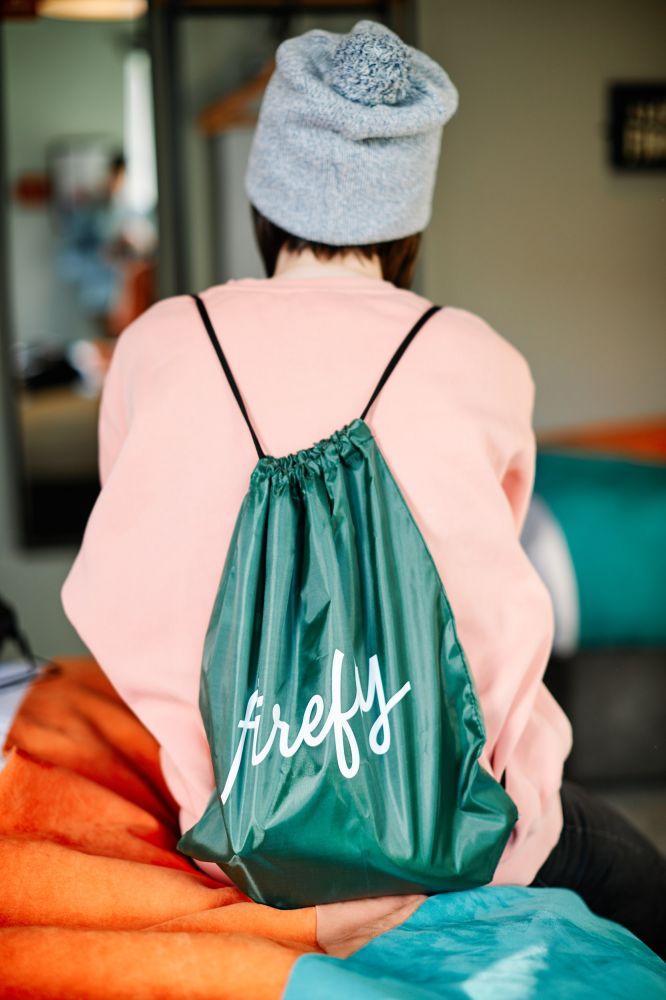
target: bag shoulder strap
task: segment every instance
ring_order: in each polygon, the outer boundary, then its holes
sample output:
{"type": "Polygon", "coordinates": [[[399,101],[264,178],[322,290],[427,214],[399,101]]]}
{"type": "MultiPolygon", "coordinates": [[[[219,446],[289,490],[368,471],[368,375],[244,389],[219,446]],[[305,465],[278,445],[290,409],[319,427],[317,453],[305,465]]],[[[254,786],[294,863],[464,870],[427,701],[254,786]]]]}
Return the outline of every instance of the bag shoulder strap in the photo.
{"type": "Polygon", "coordinates": [[[442,308],[440,305],[431,305],[416,322],[407,334],[393,355],[385,369],[371,397],[361,415],[361,419],[364,420],[369,410],[405,352],[419,331],[431,316],[442,308]]]}
{"type": "Polygon", "coordinates": [[[201,298],[197,294],[192,294],[209,337],[216,352],[228,381],[232,392],[236,400],[248,427],[259,458],[264,457],[264,453],[250,419],[239,389],[215,332],[207,310],[201,298]]]}

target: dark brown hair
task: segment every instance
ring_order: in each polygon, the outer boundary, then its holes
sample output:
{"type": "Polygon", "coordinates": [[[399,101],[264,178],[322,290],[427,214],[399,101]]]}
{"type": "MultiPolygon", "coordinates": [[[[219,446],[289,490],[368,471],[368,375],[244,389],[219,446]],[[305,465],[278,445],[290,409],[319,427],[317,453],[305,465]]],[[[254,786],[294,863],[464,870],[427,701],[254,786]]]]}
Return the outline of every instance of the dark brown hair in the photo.
{"type": "Polygon", "coordinates": [[[418,233],[390,241],[354,246],[336,246],[315,242],[294,236],[268,220],[255,206],[250,204],[257,243],[268,277],[273,277],[279,252],[284,245],[287,250],[294,252],[310,249],[318,259],[328,260],[341,253],[352,252],[370,259],[375,253],[380,261],[383,278],[401,288],[409,289],[411,286],[422,234],[418,233]]]}

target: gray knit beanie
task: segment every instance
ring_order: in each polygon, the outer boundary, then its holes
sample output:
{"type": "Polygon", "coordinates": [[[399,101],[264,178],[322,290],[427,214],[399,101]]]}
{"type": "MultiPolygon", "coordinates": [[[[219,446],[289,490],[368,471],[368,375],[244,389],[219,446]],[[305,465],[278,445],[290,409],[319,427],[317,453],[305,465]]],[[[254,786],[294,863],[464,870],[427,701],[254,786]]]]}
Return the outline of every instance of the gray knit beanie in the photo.
{"type": "Polygon", "coordinates": [[[347,35],[316,29],[282,42],[276,52],[276,67],[264,94],[246,173],[245,190],[251,202],[267,219],[297,237],[336,246],[368,244],[396,239],[422,231],[429,222],[443,127],[458,108],[458,92],[443,69],[426,54],[409,46],[384,25],[363,19],[347,35]]]}

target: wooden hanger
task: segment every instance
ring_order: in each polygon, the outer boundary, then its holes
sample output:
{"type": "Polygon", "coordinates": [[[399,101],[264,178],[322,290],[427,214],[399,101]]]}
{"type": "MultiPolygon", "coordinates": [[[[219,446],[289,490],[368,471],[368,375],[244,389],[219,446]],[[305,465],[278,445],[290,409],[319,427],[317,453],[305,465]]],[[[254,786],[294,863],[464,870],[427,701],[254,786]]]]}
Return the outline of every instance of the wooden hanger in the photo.
{"type": "Polygon", "coordinates": [[[241,126],[255,126],[257,119],[259,100],[275,68],[275,60],[272,58],[257,75],[248,82],[230,93],[218,99],[204,109],[198,117],[197,122],[199,129],[204,135],[211,136],[218,134],[230,128],[241,126]]]}

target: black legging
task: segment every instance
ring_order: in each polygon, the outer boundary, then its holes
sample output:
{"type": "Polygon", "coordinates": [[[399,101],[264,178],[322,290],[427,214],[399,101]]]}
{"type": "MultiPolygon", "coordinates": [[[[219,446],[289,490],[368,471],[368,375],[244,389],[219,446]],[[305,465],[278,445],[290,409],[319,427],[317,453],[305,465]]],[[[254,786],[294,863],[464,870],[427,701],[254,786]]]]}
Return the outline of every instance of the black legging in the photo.
{"type": "Polygon", "coordinates": [[[578,893],[594,913],[623,925],[662,957],[666,959],[666,860],[652,843],[618,812],[602,800],[572,782],[564,781],[561,793],[564,821],[560,839],[531,884],[537,887],[558,887],[571,889],[578,893]]]}

